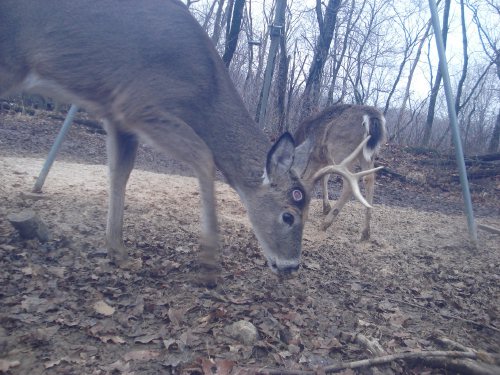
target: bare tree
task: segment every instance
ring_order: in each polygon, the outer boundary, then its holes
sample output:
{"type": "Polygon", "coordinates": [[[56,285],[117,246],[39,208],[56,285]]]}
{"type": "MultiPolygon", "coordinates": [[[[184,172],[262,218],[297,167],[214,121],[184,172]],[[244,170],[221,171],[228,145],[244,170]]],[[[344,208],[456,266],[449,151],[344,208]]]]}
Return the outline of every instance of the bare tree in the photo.
{"type": "MultiPolygon", "coordinates": [[[[430,25],[422,27],[417,26],[417,32],[414,32],[409,26],[409,19],[413,14],[409,13],[403,14],[399,14],[395,8],[396,15],[395,19],[404,35],[404,45],[398,71],[387,97],[383,112],[385,116],[390,106],[391,100],[402,77],[406,65],[410,60],[414,49],[417,45],[417,53],[419,58],[422,44],[419,40],[421,37],[422,29],[427,29],[429,31],[430,25]]],[[[425,38],[428,33],[424,33],[425,38]]]]}
{"type": "MultiPolygon", "coordinates": [[[[441,68],[439,65],[438,67],[435,80],[432,88],[430,97],[429,101],[428,112],[425,127],[425,131],[422,140],[422,146],[427,147],[429,144],[431,136],[433,123],[435,115],[435,107],[439,90],[441,85],[442,75],[441,68]]],[[[448,37],[450,5],[451,0],[445,0],[444,4],[442,32],[443,42],[446,49],[447,35],[448,37]]]]}
{"type": "Polygon", "coordinates": [[[229,5],[230,10],[228,13],[226,33],[226,39],[225,50],[222,58],[227,68],[230,64],[237,46],[238,38],[241,27],[241,24],[245,2],[245,0],[230,0],[229,5]]]}
{"type": "MultiPolygon", "coordinates": [[[[492,65],[495,65],[498,81],[500,84],[500,38],[498,34],[498,28],[494,28],[493,30],[488,30],[480,19],[478,11],[478,4],[469,1],[468,6],[473,12],[473,20],[477,27],[478,33],[483,49],[492,65]],[[494,34],[496,30],[496,35],[494,34]]],[[[500,137],[500,107],[495,122],[488,147],[488,152],[493,153],[499,149],[500,137]]],[[[486,0],[487,9],[494,14],[496,13],[497,17],[500,17],[500,5],[494,0],[486,0]]]]}
{"type": "Polygon", "coordinates": [[[280,53],[278,73],[277,82],[277,98],[278,122],[278,134],[282,134],[285,130],[288,131],[287,117],[286,112],[286,99],[287,81],[289,64],[290,60],[290,56],[287,55],[286,40],[284,33],[281,34],[280,41],[280,53]]]}
{"type": "Polygon", "coordinates": [[[218,6],[214,22],[214,27],[213,32],[211,38],[213,42],[216,47],[218,45],[221,34],[222,29],[222,25],[224,17],[223,11],[224,9],[224,4],[225,0],[218,0],[218,6]]]}
{"type": "Polygon", "coordinates": [[[319,27],[319,33],[315,47],[313,60],[312,60],[303,95],[303,102],[302,106],[301,117],[304,118],[308,116],[318,104],[320,91],[320,87],[323,71],[328,55],[335,28],[337,18],[337,14],[342,0],[329,0],[323,16],[321,0],[316,0],[316,14],[319,27]]]}
{"type": "Polygon", "coordinates": [[[330,84],[327,97],[327,105],[329,106],[333,104],[333,93],[337,82],[337,78],[343,63],[349,43],[349,39],[352,35],[353,26],[358,23],[365,5],[367,1],[363,1],[360,9],[357,13],[356,17],[353,21],[353,16],[356,8],[355,4],[355,0],[351,0],[351,3],[347,10],[347,13],[345,29],[341,29],[340,27],[336,27],[336,34],[335,41],[339,40],[339,43],[335,42],[331,55],[332,59],[332,63],[330,84]],[[343,37],[340,42],[341,34],[343,37]],[[338,48],[340,51],[336,52],[338,48]],[[340,43],[340,46],[336,45],[340,43]]]}
{"type": "MultiPolygon", "coordinates": [[[[462,110],[475,94],[476,90],[481,87],[481,84],[493,62],[490,62],[482,74],[478,75],[475,82],[463,100],[462,99],[464,89],[464,85],[467,77],[469,64],[468,42],[466,21],[465,16],[465,7],[464,0],[460,0],[460,13],[462,37],[463,59],[463,63],[460,78],[457,85],[454,107],[458,116],[462,110]]],[[[437,147],[439,147],[450,131],[450,127],[448,127],[437,143],[437,147]]],[[[466,127],[465,141],[467,139],[468,133],[468,127],[466,127]]],[[[450,144],[452,144],[452,140],[450,138],[450,144]]]]}
{"type": "MultiPolygon", "coordinates": [[[[280,45],[285,49],[284,36],[285,20],[286,0],[277,0],[276,3],[275,16],[274,21],[270,28],[271,41],[265,73],[264,80],[257,108],[256,121],[262,126],[264,121],[270,88],[275,65],[275,60],[277,51],[280,45]]],[[[286,54],[286,50],[282,50],[282,54],[286,54]]]]}

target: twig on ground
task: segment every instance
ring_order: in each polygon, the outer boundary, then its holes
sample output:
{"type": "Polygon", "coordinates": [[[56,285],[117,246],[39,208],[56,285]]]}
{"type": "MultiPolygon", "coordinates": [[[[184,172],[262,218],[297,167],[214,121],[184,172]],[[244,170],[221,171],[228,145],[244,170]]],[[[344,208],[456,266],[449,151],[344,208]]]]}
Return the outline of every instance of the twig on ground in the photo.
{"type": "Polygon", "coordinates": [[[461,350],[465,352],[473,352],[473,350],[472,349],[452,340],[444,337],[435,337],[434,340],[439,343],[450,348],[458,350],[461,350]]]}
{"type": "Polygon", "coordinates": [[[391,302],[405,304],[417,308],[421,309],[434,314],[436,313],[446,318],[458,320],[483,328],[486,328],[496,332],[500,333],[500,329],[493,326],[471,320],[457,316],[433,310],[424,306],[406,301],[397,299],[390,297],[375,294],[371,293],[361,293],[366,296],[370,296],[374,298],[382,299],[384,298],[391,302]]]}
{"type": "Polygon", "coordinates": [[[489,232],[495,234],[500,234],[500,229],[498,228],[493,227],[485,224],[477,224],[477,226],[478,228],[489,232]]]}
{"type": "MultiPolygon", "coordinates": [[[[382,356],[387,355],[387,353],[380,343],[375,338],[371,338],[371,339],[360,333],[356,335],[355,341],[366,348],[372,355],[377,356],[382,356]]],[[[382,369],[381,370],[383,374],[390,375],[394,373],[392,369],[387,367],[382,369]]]]}
{"type": "Polygon", "coordinates": [[[467,374],[480,375],[494,375],[499,373],[500,367],[492,365],[471,361],[471,359],[484,358],[490,357],[488,353],[477,353],[473,351],[423,351],[418,352],[409,352],[399,353],[377,357],[369,359],[343,363],[324,367],[315,371],[311,370],[291,370],[275,368],[260,368],[256,367],[250,368],[241,368],[239,373],[243,374],[248,373],[264,375],[312,375],[324,373],[334,373],[342,370],[376,366],[389,363],[398,360],[413,361],[439,368],[453,368],[467,374]]]}
{"type": "Polygon", "coordinates": [[[426,352],[409,352],[399,353],[362,360],[324,367],[325,373],[330,373],[342,370],[374,366],[389,363],[398,360],[423,360],[427,358],[441,359],[441,363],[444,367],[446,364],[446,360],[452,358],[467,358],[474,359],[478,356],[473,352],[451,351],[430,351],[426,352]]]}
{"type": "Polygon", "coordinates": [[[443,362],[443,358],[426,358],[418,360],[418,364],[423,365],[434,368],[441,369],[446,368],[446,370],[455,372],[464,375],[498,375],[500,372],[500,367],[488,364],[484,364],[470,359],[449,359],[443,362]]]}
{"type": "Polygon", "coordinates": [[[355,341],[367,348],[368,350],[372,355],[377,356],[386,355],[387,353],[376,339],[370,339],[362,334],[358,333],[356,336],[355,341]]]}

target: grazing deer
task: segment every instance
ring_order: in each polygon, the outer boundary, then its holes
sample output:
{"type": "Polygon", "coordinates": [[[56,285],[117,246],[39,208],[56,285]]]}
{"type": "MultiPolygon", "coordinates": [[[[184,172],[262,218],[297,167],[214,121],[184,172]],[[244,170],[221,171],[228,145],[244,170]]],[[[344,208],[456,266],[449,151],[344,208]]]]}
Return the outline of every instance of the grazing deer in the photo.
{"type": "Polygon", "coordinates": [[[130,0],[51,0],[41,1],[19,0],[1,0],[0,5],[0,95],[21,90],[36,92],[72,102],[87,109],[105,121],[110,185],[106,238],[109,258],[120,266],[129,264],[127,251],[123,242],[123,224],[125,188],[134,163],[139,138],[189,164],[198,176],[202,208],[200,249],[202,264],[206,264],[207,283],[214,283],[218,243],[218,234],[214,188],[215,168],[219,168],[243,201],[256,235],[272,270],[281,274],[289,273],[299,268],[304,215],[310,199],[297,173],[304,168],[300,163],[308,149],[303,147],[296,152],[293,139],[287,132],[272,146],[250,117],[211,41],[182,2],[175,0],[152,0],[141,2],[130,0]]]}
{"type": "MultiPolygon", "coordinates": [[[[382,113],[373,107],[358,105],[347,105],[341,104],[327,108],[317,115],[301,123],[295,133],[295,139],[298,144],[306,142],[310,144],[311,151],[307,165],[301,176],[309,191],[317,179],[322,176],[323,204],[323,211],[326,216],[322,225],[323,230],[327,229],[333,222],[358,185],[346,184],[346,177],[343,178],[343,186],[341,194],[332,209],[328,199],[328,186],[329,174],[325,172],[330,164],[334,164],[343,159],[342,165],[351,170],[357,159],[362,171],[374,170],[374,159],[386,137],[385,119],[382,113]],[[363,141],[366,141],[362,151],[357,157],[347,160],[343,160],[363,141]]],[[[362,233],[362,240],[370,239],[370,223],[374,190],[375,177],[374,173],[364,174],[367,201],[364,227],[362,233]]],[[[354,191],[359,200],[358,192],[354,191]]]]}

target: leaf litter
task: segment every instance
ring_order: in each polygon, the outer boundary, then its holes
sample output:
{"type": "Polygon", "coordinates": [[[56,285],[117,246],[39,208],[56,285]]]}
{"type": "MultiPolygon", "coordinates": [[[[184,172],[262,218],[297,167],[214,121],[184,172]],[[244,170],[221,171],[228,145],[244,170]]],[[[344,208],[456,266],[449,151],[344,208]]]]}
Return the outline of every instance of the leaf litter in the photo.
{"type": "MultiPolygon", "coordinates": [[[[321,204],[314,200],[304,234],[303,267],[292,280],[278,280],[267,268],[242,206],[234,192],[224,184],[216,185],[220,216],[222,266],[219,285],[213,291],[194,284],[197,242],[199,234],[199,198],[196,179],[134,170],[128,187],[125,217],[125,242],[138,266],[136,270],[120,270],[108,263],[103,241],[106,215],[106,171],[104,166],[57,161],[44,188],[45,199],[30,199],[28,193],[44,160],[2,154],[0,146],[0,267],[1,303],[0,318],[0,372],[8,374],[37,373],[43,366],[45,373],[134,374],[164,373],[181,374],[220,374],[255,373],[254,368],[280,368],[287,371],[310,370],[375,356],[357,337],[363,335],[389,353],[447,349],[434,338],[445,337],[468,348],[499,354],[499,237],[481,231],[478,248],[468,245],[465,220],[461,215],[417,210],[407,207],[377,204],[373,214],[372,241],[359,242],[364,209],[357,202],[350,202],[328,233],[320,232],[321,204]],[[28,208],[34,210],[47,224],[51,233],[51,241],[22,240],[6,220],[6,214],[28,208]],[[228,326],[246,320],[256,328],[258,334],[256,342],[245,343],[226,332],[228,326]]],[[[445,374],[446,370],[427,367],[423,364],[398,362],[387,368],[394,373],[445,374]]],[[[373,369],[344,369],[342,373],[378,373],[373,369]]],[[[500,226],[499,216],[484,217],[490,225],[500,226]]],[[[87,134],[82,139],[95,144],[95,135],[87,134]]]]}

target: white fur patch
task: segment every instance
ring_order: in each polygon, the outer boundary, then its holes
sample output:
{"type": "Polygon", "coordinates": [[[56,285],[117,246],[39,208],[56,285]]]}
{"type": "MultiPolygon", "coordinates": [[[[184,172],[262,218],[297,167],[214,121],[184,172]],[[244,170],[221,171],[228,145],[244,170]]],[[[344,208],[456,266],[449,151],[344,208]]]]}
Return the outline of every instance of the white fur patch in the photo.
{"type": "Polygon", "coordinates": [[[262,176],[262,183],[263,185],[267,185],[271,182],[270,181],[268,177],[267,170],[266,172],[265,168],[262,176]]]}
{"type": "MultiPolygon", "coordinates": [[[[363,148],[363,156],[366,161],[368,161],[372,160],[373,155],[375,151],[374,149],[369,149],[366,144],[363,148]]],[[[369,116],[365,114],[364,116],[363,114],[363,123],[362,123],[365,129],[364,139],[365,138],[369,135],[369,130],[370,120],[369,116]]]]}

